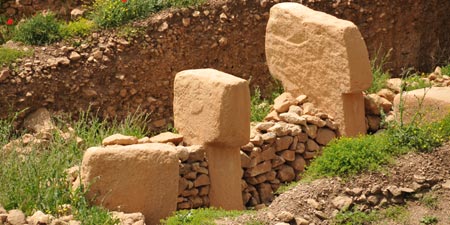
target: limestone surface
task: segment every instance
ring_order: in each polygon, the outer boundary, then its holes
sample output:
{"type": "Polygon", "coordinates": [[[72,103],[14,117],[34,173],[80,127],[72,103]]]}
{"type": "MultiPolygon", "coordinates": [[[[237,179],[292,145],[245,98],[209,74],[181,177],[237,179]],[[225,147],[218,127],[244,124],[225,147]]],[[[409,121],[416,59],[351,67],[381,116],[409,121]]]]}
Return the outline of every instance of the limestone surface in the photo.
{"type": "Polygon", "coordinates": [[[426,121],[427,122],[437,121],[443,119],[446,115],[450,113],[450,87],[433,87],[431,88],[419,89],[407,92],[402,93],[397,95],[394,100],[394,111],[396,115],[396,119],[400,121],[400,109],[403,108],[403,112],[402,117],[403,122],[408,123],[412,121],[415,116],[416,118],[416,122],[426,121]]]}
{"type": "Polygon", "coordinates": [[[246,80],[212,69],[198,69],[196,70],[188,70],[180,72],[176,75],[174,85],[174,119],[175,127],[184,137],[184,141],[188,144],[209,144],[213,143],[217,145],[238,147],[247,143],[249,139],[250,107],[250,95],[248,83],[246,80]]]}
{"type": "Polygon", "coordinates": [[[159,220],[168,216],[177,209],[177,198],[179,178],[179,165],[175,147],[168,145],[156,143],[148,143],[125,146],[121,146],[117,145],[104,147],[93,147],[88,149],[83,158],[81,173],[82,183],[90,187],[87,196],[94,204],[103,206],[111,210],[119,210],[128,213],[141,212],[145,217],[146,224],[158,224],[159,220]]]}
{"type": "Polygon", "coordinates": [[[305,94],[320,108],[334,117],[339,124],[342,134],[350,136],[365,133],[364,106],[362,91],[370,87],[372,79],[368,54],[364,41],[357,27],[350,21],[342,20],[330,15],[310,9],[298,3],[281,3],[271,7],[270,16],[266,31],[266,52],[267,62],[271,74],[281,81],[285,90],[295,95],[305,94]]]}

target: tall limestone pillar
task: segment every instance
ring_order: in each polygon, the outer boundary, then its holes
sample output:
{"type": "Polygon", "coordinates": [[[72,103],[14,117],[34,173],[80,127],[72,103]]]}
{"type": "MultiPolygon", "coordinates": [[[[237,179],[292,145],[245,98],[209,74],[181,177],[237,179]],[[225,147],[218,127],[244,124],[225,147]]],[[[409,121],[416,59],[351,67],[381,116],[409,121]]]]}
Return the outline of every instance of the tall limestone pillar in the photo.
{"type": "Polygon", "coordinates": [[[176,75],[174,85],[174,119],[175,127],[184,137],[184,141],[190,145],[203,145],[207,150],[207,156],[211,183],[209,197],[211,206],[218,207],[229,210],[234,209],[244,209],[241,191],[241,184],[242,170],[240,160],[240,146],[249,142],[250,126],[250,95],[248,81],[213,69],[183,70],[176,75]]]}
{"type": "Polygon", "coordinates": [[[282,82],[285,90],[296,95],[305,94],[322,110],[334,117],[335,121],[340,124],[340,132],[344,135],[351,136],[366,134],[363,91],[370,87],[372,81],[372,77],[367,49],[364,41],[358,29],[352,22],[340,19],[322,12],[315,11],[297,3],[281,3],[272,7],[266,31],[266,51],[267,63],[271,74],[282,82]]]}

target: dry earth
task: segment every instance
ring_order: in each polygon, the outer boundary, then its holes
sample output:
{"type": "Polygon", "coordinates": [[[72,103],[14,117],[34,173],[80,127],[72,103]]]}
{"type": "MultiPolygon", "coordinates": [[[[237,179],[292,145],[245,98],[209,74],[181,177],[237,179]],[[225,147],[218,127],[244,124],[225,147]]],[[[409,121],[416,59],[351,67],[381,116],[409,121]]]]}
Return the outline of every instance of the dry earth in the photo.
{"type": "MultiPolygon", "coordinates": [[[[338,211],[331,202],[338,196],[351,195],[353,190],[362,189],[362,194],[353,194],[354,207],[366,210],[384,208],[392,204],[404,205],[409,212],[402,221],[393,221],[386,219],[374,223],[376,224],[421,224],[420,220],[427,216],[437,217],[438,222],[433,224],[450,225],[450,141],[431,153],[410,153],[400,157],[391,165],[384,168],[382,172],[365,173],[349,179],[333,178],[321,179],[308,183],[302,182],[294,188],[282,194],[275,199],[270,206],[253,214],[247,214],[237,218],[217,221],[217,224],[231,225],[238,224],[244,224],[250,221],[260,221],[266,224],[275,224],[283,222],[282,214],[289,212],[296,218],[303,218],[314,224],[333,224],[333,217],[338,211]],[[401,201],[395,203],[390,200],[381,205],[359,204],[357,199],[377,188],[385,191],[386,187],[392,186],[416,189],[419,182],[422,186],[418,191],[405,195],[401,201]],[[436,196],[432,207],[425,203],[423,196],[436,196]]],[[[296,224],[295,220],[291,220],[289,224],[296,224]]]]}

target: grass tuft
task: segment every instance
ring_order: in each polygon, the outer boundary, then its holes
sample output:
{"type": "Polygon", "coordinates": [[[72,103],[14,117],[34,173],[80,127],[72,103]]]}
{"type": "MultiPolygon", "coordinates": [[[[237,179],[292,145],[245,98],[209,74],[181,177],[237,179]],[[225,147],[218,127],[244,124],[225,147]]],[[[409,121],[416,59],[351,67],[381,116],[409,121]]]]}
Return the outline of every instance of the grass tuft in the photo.
{"type": "Polygon", "coordinates": [[[386,132],[380,134],[363,136],[352,138],[344,137],[333,141],[323,149],[323,154],[319,157],[315,159],[307,169],[306,176],[312,178],[336,176],[347,177],[366,171],[371,171],[380,169],[381,165],[389,163],[393,157],[406,152],[415,150],[424,152],[428,152],[450,139],[450,113],[443,120],[430,124],[418,125],[413,123],[408,125],[391,125],[386,132]]]}
{"type": "MultiPolygon", "coordinates": [[[[129,116],[122,122],[116,120],[109,122],[99,119],[86,113],[81,113],[79,120],[72,124],[75,134],[83,139],[84,143],[79,146],[75,138],[65,140],[56,130],[47,146],[32,146],[32,153],[25,155],[21,155],[14,151],[7,152],[3,151],[0,152],[0,194],[0,203],[8,210],[17,208],[29,215],[36,210],[58,216],[62,215],[61,206],[69,203],[72,207],[72,214],[84,224],[116,224],[116,220],[112,219],[108,211],[99,207],[90,207],[84,196],[86,190],[83,186],[75,190],[71,189],[65,170],[73,166],[80,165],[84,151],[88,147],[100,144],[103,138],[114,133],[119,133],[141,137],[145,135],[148,116],[142,113],[136,113],[129,116]]],[[[6,120],[0,120],[0,140],[2,145],[13,138],[12,125],[15,117],[13,116],[6,120]]],[[[68,130],[67,126],[63,123],[57,121],[58,127],[62,130],[68,130]]]]}
{"type": "Polygon", "coordinates": [[[26,51],[14,49],[2,47],[0,47],[0,66],[3,65],[7,65],[13,62],[18,59],[23,57],[30,56],[33,54],[33,51],[29,50],[30,51],[26,51]]]}
{"type": "Polygon", "coordinates": [[[228,217],[235,217],[249,212],[247,211],[227,211],[222,209],[210,208],[199,208],[201,209],[182,210],[174,212],[172,216],[165,219],[161,220],[161,225],[177,225],[181,224],[186,225],[215,225],[214,220],[219,218],[228,217]]]}
{"type": "Polygon", "coordinates": [[[386,83],[389,78],[390,80],[390,74],[384,70],[384,66],[389,57],[390,51],[386,54],[386,55],[380,58],[378,56],[378,52],[371,61],[372,74],[373,78],[371,86],[367,91],[369,93],[376,93],[382,89],[386,87],[386,83]]]}
{"type": "Polygon", "coordinates": [[[84,37],[88,35],[96,28],[96,24],[92,21],[84,18],[79,18],[81,19],[64,24],[60,27],[60,31],[61,35],[65,38],[78,37],[84,37]]]}
{"type": "Polygon", "coordinates": [[[53,13],[48,13],[46,14],[40,13],[18,24],[15,30],[12,38],[16,41],[20,41],[27,44],[36,45],[40,45],[49,44],[61,40],[62,37],[60,33],[60,22],[58,21],[53,13]]]}

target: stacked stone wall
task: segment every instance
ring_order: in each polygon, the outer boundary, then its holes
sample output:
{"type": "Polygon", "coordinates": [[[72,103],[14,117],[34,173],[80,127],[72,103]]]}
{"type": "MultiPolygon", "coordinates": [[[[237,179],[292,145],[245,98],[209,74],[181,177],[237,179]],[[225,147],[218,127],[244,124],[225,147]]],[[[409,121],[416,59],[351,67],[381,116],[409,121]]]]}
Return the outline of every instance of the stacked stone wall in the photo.
{"type": "MultiPolygon", "coordinates": [[[[124,118],[126,114],[139,108],[151,114],[155,128],[165,127],[172,119],[173,79],[178,71],[194,68],[214,68],[251,81],[251,89],[257,86],[261,87],[263,94],[269,94],[273,81],[267,68],[264,47],[265,32],[271,6],[276,3],[273,1],[242,1],[218,2],[196,8],[166,11],[144,21],[137,23],[145,34],[121,38],[107,31],[97,32],[82,40],[75,40],[81,45],[71,46],[70,42],[34,48],[34,56],[17,63],[14,68],[0,74],[0,105],[9,106],[0,108],[0,117],[6,117],[11,110],[20,111],[28,107],[31,112],[41,107],[45,107],[52,111],[76,112],[90,107],[100,115],[124,118]]],[[[403,68],[415,67],[421,70],[430,70],[432,65],[449,59],[450,37],[442,27],[450,27],[449,15],[450,1],[383,0],[371,1],[319,1],[298,1],[307,6],[354,22],[358,27],[367,45],[371,57],[380,49],[379,58],[392,47],[391,56],[385,66],[398,72],[403,68]]],[[[58,5],[61,0],[49,5],[47,1],[43,1],[42,5],[49,6],[58,5]]]]}
{"type": "Polygon", "coordinates": [[[209,207],[209,198],[210,180],[207,159],[206,161],[205,149],[200,146],[178,146],[177,149],[180,162],[179,168],[180,178],[178,187],[179,193],[178,191],[177,208],[178,210],[205,207],[209,207]]]}
{"type": "Polygon", "coordinates": [[[314,107],[312,103],[307,102],[306,96],[302,95],[295,99],[285,92],[282,96],[275,100],[274,110],[266,118],[267,121],[255,124],[252,128],[251,138],[249,143],[241,148],[241,163],[244,173],[242,183],[242,192],[244,204],[248,207],[256,206],[260,204],[269,204],[273,199],[275,193],[281,184],[299,180],[301,175],[305,168],[313,158],[320,154],[322,148],[331,140],[339,135],[337,126],[331,117],[314,107]],[[282,99],[283,104],[276,104],[282,99]],[[291,97],[286,98],[286,95],[291,97]]]}

